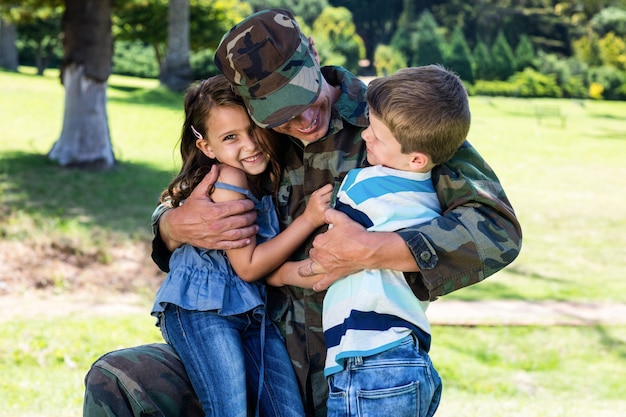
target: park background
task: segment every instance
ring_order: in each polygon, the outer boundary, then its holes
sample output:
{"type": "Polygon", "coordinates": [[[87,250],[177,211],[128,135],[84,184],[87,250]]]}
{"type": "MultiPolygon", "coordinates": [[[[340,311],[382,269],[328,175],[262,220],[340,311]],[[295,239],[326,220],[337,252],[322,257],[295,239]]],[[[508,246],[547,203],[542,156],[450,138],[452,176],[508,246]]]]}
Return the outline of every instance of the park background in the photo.
{"type": "MultiPolygon", "coordinates": [[[[182,93],[168,84],[167,45],[168,4],[164,1],[129,1],[112,10],[114,46],[110,63],[113,75],[104,80],[107,140],[115,160],[110,167],[95,169],[84,163],[64,166],[49,153],[64,131],[67,91],[61,83],[59,68],[65,53],[58,37],[63,7],[77,2],[27,0],[17,5],[1,0],[0,45],[13,25],[18,65],[0,73],[0,272],[0,413],[9,416],[80,416],[85,372],[93,361],[108,350],[161,340],[148,311],[154,292],[163,276],[151,263],[149,217],[158,195],[178,169],[177,142],[182,122],[182,93]],[[153,42],[140,39],[123,39],[144,26],[136,21],[121,26],[123,16],[140,18],[144,9],[148,32],[162,37],[153,42]],[[51,54],[35,53],[49,38],[51,54]],[[28,35],[38,27],[43,35],[28,35]]],[[[311,2],[298,2],[303,26],[314,36],[324,64],[342,64],[367,78],[393,71],[400,66],[440,62],[462,74],[470,92],[473,120],[469,138],[497,172],[524,228],[522,254],[512,265],[481,283],[446,296],[436,302],[438,309],[456,300],[470,303],[459,315],[472,313],[491,301],[578,306],[581,311],[593,307],[622,312],[626,301],[626,212],[623,195],[626,129],[624,26],[625,2],[588,1],[448,2],[407,1],[365,2],[311,2]],[[523,68],[517,66],[521,59],[524,33],[532,46],[531,58],[523,68]],[[486,75],[483,65],[508,68],[509,73],[486,75]],[[454,67],[458,51],[471,63],[454,67]],[[422,58],[432,45],[437,58],[422,58]]],[[[530,321],[520,308],[518,323],[499,324],[497,309],[486,324],[434,325],[432,356],[446,385],[439,416],[622,416],[626,408],[626,327],[623,316],[573,325],[567,319],[530,321]]],[[[275,2],[190,2],[192,17],[212,17],[190,27],[191,40],[219,36],[256,4],[275,2]],[[218,7],[230,13],[193,13],[195,7],[218,7]]],[[[212,74],[212,50],[190,47],[191,80],[212,74]]],[[[78,160],[82,154],[80,147],[72,147],[78,160]]]]}

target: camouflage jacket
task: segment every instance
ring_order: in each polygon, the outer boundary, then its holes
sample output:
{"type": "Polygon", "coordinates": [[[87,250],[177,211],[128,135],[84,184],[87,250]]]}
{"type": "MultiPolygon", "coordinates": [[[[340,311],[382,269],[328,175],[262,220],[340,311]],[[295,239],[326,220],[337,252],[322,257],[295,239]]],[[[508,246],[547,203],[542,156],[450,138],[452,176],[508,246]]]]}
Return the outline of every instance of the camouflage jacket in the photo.
{"type": "MultiPolygon", "coordinates": [[[[467,141],[450,161],[433,170],[433,179],[444,213],[441,217],[398,232],[406,242],[417,262],[421,272],[406,274],[407,280],[418,298],[433,300],[440,296],[478,282],[501,269],[515,259],[521,247],[521,230],[511,206],[495,174],[474,148],[467,141]]],[[[322,72],[329,84],[342,87],[341,97],[334,107],[330,130],[325,138],[305,145],[291,137],[282,179],[276,201],[282,227],[288,226],[294,218],[303,212],[308,198],[313,191],[327,183],[333,183],[336,191],[348,170],[364,165],[367,154],[359,133],[368,126],[365,98],[365,85],[342,67],[323,67],[322,72]]],[[[321,318],[324,293],[295,287],[268,288],[270,315],[280,326],[299,381],[308,415],[325,416],[327,385],[323,375],[325,348],[321,318]]],[[[167,270],[168,252],[158,237],[156,227],[163,208],[159,206],[153,215],[156,236],[153,242],[153,258],[162,269],[167,270]]],[[[291,257],[295,260],[306,258],[313,239],[312,237],[291,257]]]]}

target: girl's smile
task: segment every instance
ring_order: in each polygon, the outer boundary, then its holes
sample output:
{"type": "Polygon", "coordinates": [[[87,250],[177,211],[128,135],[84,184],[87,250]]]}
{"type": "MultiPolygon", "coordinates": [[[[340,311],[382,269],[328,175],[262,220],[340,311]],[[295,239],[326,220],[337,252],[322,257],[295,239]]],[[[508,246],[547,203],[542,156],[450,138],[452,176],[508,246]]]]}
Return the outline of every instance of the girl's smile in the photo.
{"type": "Polygon", "coordinates": [[[256,127],[252,124],[246,111],[240,106],[215,106],[210,113],[206,125],[207,138],[197,140],[196,145],[209,157],[215,159],[224,164],[240,169],[249,175],[259,175],[265,171],[269,162],[269,155],[260,151],[255,135],[256,127]]]}

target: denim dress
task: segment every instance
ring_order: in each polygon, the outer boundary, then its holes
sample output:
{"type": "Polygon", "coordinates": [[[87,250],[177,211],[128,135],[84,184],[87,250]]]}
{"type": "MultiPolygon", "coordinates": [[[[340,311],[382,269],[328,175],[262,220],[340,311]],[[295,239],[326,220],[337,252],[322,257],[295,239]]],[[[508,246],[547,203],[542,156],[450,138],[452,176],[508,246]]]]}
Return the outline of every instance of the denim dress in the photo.
{"type": "MultiPolygon", "coordinates": [[[[250,283],[244,281],[236,275],[224,251],[201,249],[185,244],[173,252],[170,261],[170,271],[158,291],[151,314],[157,318],[157,325],[159,325],[159,317],[169,302],[187,310],[206,311],[215,311],[218,315],[227,316],[241,314],[265,305],[265,294],[264,287],[259,281],[250,283]]],[[[279,233],[279,223],[271,195],[264,196],[259,200],[247,190],[228,184],[217,182],[214,187],[235,191],[245,195],[254,202],[257,213],[256,224],[260,227],[256,237],[257,244],[270,239],[279,233]]]]}

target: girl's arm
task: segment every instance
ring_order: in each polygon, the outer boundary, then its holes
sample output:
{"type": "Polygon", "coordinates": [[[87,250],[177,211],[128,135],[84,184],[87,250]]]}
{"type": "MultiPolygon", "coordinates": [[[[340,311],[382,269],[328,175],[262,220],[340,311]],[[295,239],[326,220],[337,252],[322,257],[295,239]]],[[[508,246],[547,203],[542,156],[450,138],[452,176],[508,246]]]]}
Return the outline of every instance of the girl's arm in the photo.
{"type": "MultiPolygon", "coordinates": [[[[280,266],[305,239],[319,227],[325,224],[324,219],[324,213],[329,207],[332,190],[332,185],[328,184],[314,192],[311,196],[304,213],[296,218],[288,228],[273,238],[261,244],[256,245],[256,238],[252,236],[250,245],[242,248],[227,250],[226,252],[230,262],[238,276],[249,282],[255,281],[265,276],[280,266]]],[[[247,179],[244,172],[236,168],[223,165],[220,170],[218,181],[248,189],[247,179]]],[[[217,202],[246,198],[243,194],[233,191],[216,188],[211,195],[212,199],[217,202]]]]}
{"type": "Polygon", "coordinates": [[[313,261],[310,259],[303,259],[305,260],[297,261],[285,262],[276,270],[266,277],[266,284],[277,287],[284,286],[294,286],[302,288],[313,288],[313,285],[320,279],[321,275],[311,274],[310,272],[310,266],[313,261]],[[306,271],[306,275],[300,275],[300,269],[302,268],[306,271]]]}

